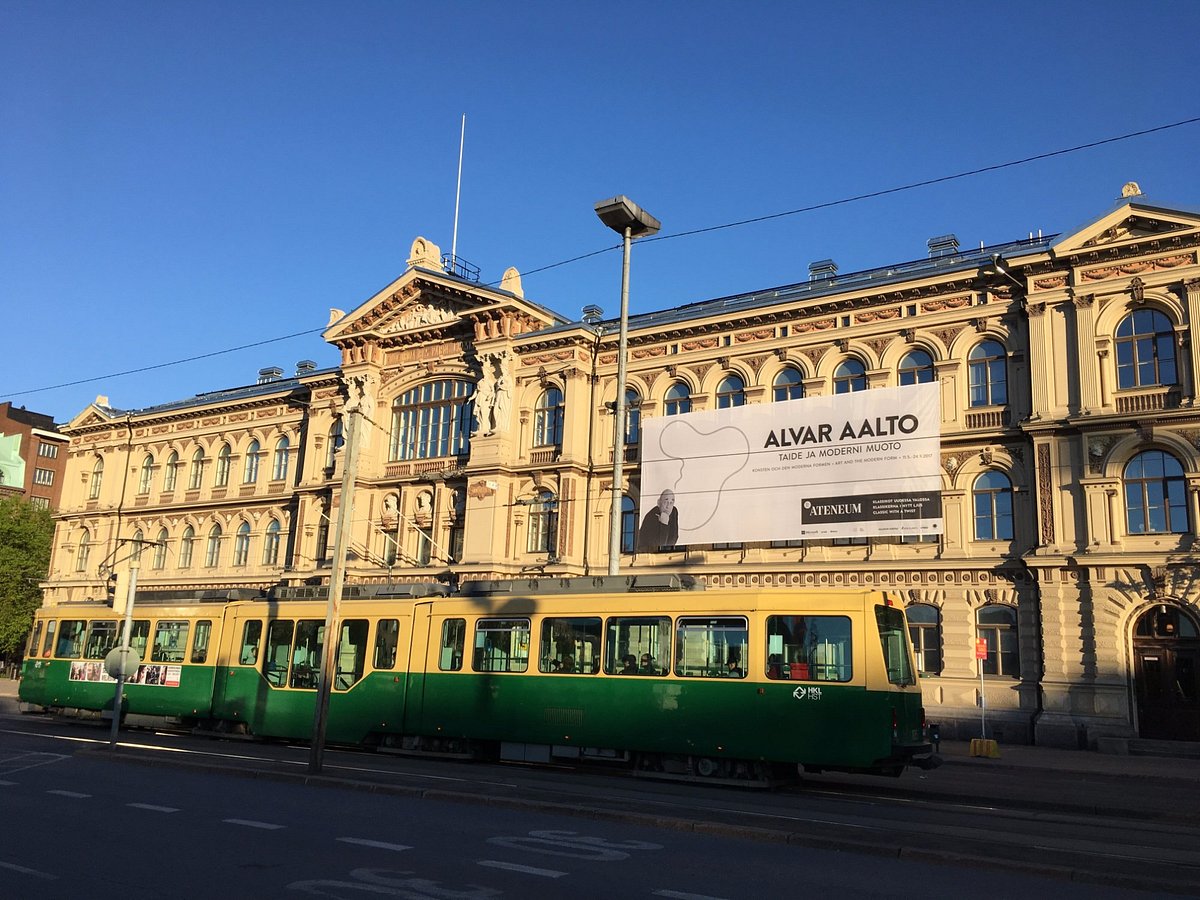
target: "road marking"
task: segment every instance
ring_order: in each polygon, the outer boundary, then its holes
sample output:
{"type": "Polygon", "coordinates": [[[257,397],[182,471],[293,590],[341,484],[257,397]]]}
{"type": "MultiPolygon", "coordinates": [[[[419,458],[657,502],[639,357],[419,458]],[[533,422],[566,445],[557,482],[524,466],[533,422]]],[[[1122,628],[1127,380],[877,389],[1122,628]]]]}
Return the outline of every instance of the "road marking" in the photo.
{"type": "Polygon", "coordinates": [[[0,779],[0,786],[13,786],[18,783],[6,780],[0,779]]]}
{"type": "Polygon", "coordinates": [[[0,762],[0,768],[6,774],[12,774],[29,769],[69,759],[69,755],[44,752],[27,752],[8,758],[0,762]],[[17,763],[24,763],[21,765],[14,765],[17,763]]]}
{"type": "Polygon", "coordinates": [[[356,845],[396,851],[401,851],[412,849],[411,846],[366,839],[347,837],[341,837],[336,839],[337,841],[356,845]]]}
{"type": "Polygon", "coordinates": [[[559,878],[569,874],[566,872],[544,869],[492,860],[480,860],[476,863],[481,866],[505,870],[551,878],[559,878]]]}
{"type": "Polygon", "coordinates": [[[712,896],[666,890],[654,891],[652,896],[657,896],[669,898],[673,900],[722,900],[724,899],[712,896]]]}
{"type": "Polygon", "coordinates": [[[285,826],[277,824],[251,820],[235,819],[230,818],[222,821],[226,823],[262,829],[270,830],[283,829],[285,826]]]}
{"type": "Polygon", "coordinates": [[[0,862],[0,868],[17,872],[46,880],[57,880],[59,876],[43,872],[33,869],[9,863],[0,862]]]}
{"type": "Polygon", "coordinates": [[[179,812],[178,808],[150,804],[136,803],[127,803],[126,806],[133,808],[166,813],[170,813],[179,812]]]}
{"type": "Polygon", "coordinates": [[[66,790],[48,790],[47,793],[60,796],[79,799],[83,799],[90,798],[92,795],[85,793],[77,792],[66,790]]]}

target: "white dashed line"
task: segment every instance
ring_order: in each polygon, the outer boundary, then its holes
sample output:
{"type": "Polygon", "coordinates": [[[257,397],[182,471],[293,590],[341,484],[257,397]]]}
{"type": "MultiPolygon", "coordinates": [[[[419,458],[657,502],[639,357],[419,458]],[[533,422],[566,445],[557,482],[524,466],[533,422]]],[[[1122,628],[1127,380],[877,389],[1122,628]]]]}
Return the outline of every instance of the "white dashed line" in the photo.
{"type": "Polygon", "coordinates": [[[0,786],[12,786],[16,785],[16,782],[5,780],[0,779],[0,786]]]}
{"type": "Polygon", "coordinates": [[[666,890],[654,891],[653,896],[669,898],[672,900],[723,900],[723,898],[714,897],[709,895],[702,895],[690,893],[666,890]]]}
{"type": "Polygon", "coordinates": [[[569,874],[566,872],[544,869],[492,860],[479,860],[476,864],[486,867],[499,869],[550,878],[559,878],[569,874]]]}
{"type": "Polygon", "coordinates": [[[178,808],[150,804],[136,803],[129,803],[125,805],[132,808],[165,813],[170,813],[179,812],[178,808]]]}
{"type": "Polygon", "coordinates": [[[366,839],[347,837],[341,837],[336,839],[337,841],[350,844],[395,851],[404,851],[412,848],[411,846],[366,839]]]}
{"type": "Polygon", "coordinates": [[[47,793],[54,795],[72,798],[81,799],[91,798],[90,794],[64,790],[48,790],[47,793]]]}
{"type": "Polygon", "coordinates": [[[9,863],[0,862],[0,868],[47,880],[57,880],[59,876],[43,872],[33,869],[9,863]]]}
{"type": "Polygon", "coordinates": [[[286,828],[285,826],[277,824],[263,822],[259,821],[238,819],[226,819],[222,822],[232,824],[268,830],[274,830],[286,828]]]}

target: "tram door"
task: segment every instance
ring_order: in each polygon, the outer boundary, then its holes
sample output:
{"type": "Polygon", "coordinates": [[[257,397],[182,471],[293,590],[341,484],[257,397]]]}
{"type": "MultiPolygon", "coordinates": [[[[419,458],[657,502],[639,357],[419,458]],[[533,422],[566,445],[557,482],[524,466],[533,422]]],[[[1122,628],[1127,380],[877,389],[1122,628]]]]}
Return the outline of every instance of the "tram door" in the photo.
{"type": "Polygon", "coordinates": [[[1200,741],[1200,636],[1195,625],[1185,613],[1173,606],[1159,605],[1144,613],[1135,626],[1134,647],[1135,680],[1138,703],[1139,736],[1149,739],[1200,741]]]}

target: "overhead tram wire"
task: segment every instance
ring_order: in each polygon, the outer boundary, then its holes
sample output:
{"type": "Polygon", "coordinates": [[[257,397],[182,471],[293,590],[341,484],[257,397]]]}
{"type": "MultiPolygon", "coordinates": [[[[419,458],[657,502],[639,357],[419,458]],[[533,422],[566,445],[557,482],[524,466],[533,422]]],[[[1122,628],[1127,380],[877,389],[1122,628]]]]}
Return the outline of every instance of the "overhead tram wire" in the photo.
{"type": "MultiPolygon", "coordinates": [[[[1009,161],[976,168],[961,172],[761,216],[679,232],[644,238],[642,244],[699,235],[826,209],[922,188],[1027,164],[1194,124],[1200,123],[1200,115],[1183,120],[1009,161]]],[[[148,366],[10,393],[5,396],[17,397],[165,368],[304,336],[322,333],[328,325],[278,337],[148,366]]],[[[524,278],[623,248],[623,244],[619,243],[523,272],[524,278]]],[[[501,281],[484,283],[488,287],[498,287],[501,281]]]]}

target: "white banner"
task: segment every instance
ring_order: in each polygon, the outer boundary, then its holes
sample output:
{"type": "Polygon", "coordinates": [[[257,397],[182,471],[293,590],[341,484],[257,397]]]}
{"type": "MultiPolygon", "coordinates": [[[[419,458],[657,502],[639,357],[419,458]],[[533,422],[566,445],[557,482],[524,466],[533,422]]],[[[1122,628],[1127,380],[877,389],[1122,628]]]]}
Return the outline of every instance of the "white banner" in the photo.
{"type": "Polygon", "coordinates": [[[942,530],[940,459],[940,384],[929,383],[643,419],[641,441],[641,507],[637,545],[639,552],[674,545],[869,536],[939,534],[942,530]]]}

